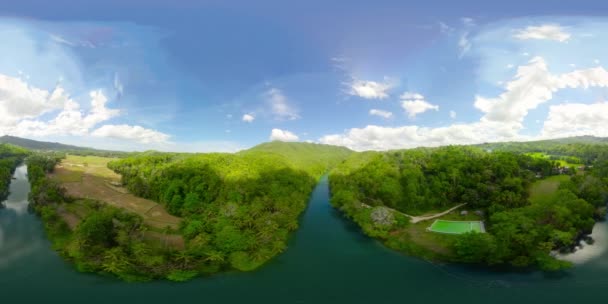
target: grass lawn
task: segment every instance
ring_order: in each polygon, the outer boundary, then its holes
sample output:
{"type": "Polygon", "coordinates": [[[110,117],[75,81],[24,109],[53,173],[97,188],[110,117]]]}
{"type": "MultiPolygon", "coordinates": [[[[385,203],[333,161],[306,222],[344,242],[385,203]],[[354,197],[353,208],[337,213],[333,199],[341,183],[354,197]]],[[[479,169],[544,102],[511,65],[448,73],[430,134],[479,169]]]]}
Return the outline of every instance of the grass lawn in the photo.
{"type": "MultiPolygon", "coordinates": [[[[577,168],[584,165],[581,163],[571,163],[565,160],[559,159],[553,161],[557,162],[560,166],[564,167],[577,168]]],[[[539,152],[534,152],[532,153],[526,153],[526,155],[536,158],[548,159],[552,156],[539,152]]]]}
{"type": "Polygon", "coordinates": [[[569,180],[571,176],[565,175],[556,175],[534,182],[530,188],[530,203],[540,203],[545,202],[548,200],[552,200],[554,196],[557,191],[560,184],[569,180]]]}
{"type": "Polygon", "coordinates": [[[61,167],[56,167],[53,175],[55,179],[62,183],[81,182],[83,174],[83,170],[78,169],[61,167]]]}
{"type": "MultiPolygon", "coordinates": [[[[457,234],[435,233],[428,230],[429,225],[434,221],[431,220],[427,221],[423,221],[413,224],[408,225],[406,228],[391,232],[392,236],[400,240],[400,242],[408,244],[409,250],[404,250],[409,254],[416,255],[431,259],[448,260],[453,256],[452,247],[457,238],[457,234]]],[[[478,222],[484,219],[470,211],[468,215],[461,216],[458,210],[438,218],[440,220],[463,221],[473,221],[478,222]]],[[[397,250],[403,250],[396,247],[397,250]]]]}
{"type": "Polygon", "coordinates": [[[85,172],[89,175],[92,175],[101,177],[116,181],[120,179],[120,176],[108,168],[107,167],[107,163],[115,159],[116,158],[111,158],[95,156],[86,156],[68,155],[61,163],[62,167],[68,170],[75,171],[80,171],[85,172]]]}
{"type": "Polygon", "coordinates": [[[428,229],[433,232],[443,233],[448,234],[461,234],[473,231],[483,233],[481,232],[485,232],[482,222],[478,221],[456,221],[436,220],[428,229]]]}

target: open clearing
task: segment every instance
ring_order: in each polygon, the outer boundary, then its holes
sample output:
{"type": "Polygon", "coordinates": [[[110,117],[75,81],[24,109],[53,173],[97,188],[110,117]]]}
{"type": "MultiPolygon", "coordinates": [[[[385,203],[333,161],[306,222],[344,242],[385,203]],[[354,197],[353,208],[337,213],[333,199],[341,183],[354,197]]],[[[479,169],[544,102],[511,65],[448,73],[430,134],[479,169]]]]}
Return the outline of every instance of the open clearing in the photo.
{"type": "Polygon", "coordinates": [[[114,158],[110,158],[91,156],[78,156],[68,155],[56,168],[55,172],[50,176],[60,182],[70,196],[78,198],[85,198],[97,200],[138,214],[143,217],[145,223],[156,231],[161,232],[167,228],[174,230],[178,230],[181,219],[170,214],[159,204],[150,200],[137,197],[131,194],[124,188],[116,185],[120,180],[121,176],[107,168],[107,163],[114,158]]]}
{"type": "MultiPolygon", "coordinates": [[[[563,159],[555,159],[554,161],[558,163],[560,167],[561,166],[564,167],[577,168],[584,165],[579,159],[572,157],[570,158],[578,160],[576,163],[572,163],[567,161],[563,159]]],[[[525,154],[534,158],[548,159],[549,161],[552,156],[553,155],[548,155],[541,152],[533,152],[529,153],[525,153],[525,154]]]]}
{"type": "Polygon", "coordinates": [[[452,234],[461,234],[469,232],[473,232],[484,233],[485,229],[482,221],[455,221],[441,220],[437,220],[427,229],[430,231],[439,233],[452,234]]]}
{"type": "Polygon", "coordinates": [[[529,198],[531,203],[540,203],[552,200],[559,187],[560,184],[569,180],[571,176],[565,175],[555,175],[535,182],[531,185],[530,190],[530,196],[529,198]]]}

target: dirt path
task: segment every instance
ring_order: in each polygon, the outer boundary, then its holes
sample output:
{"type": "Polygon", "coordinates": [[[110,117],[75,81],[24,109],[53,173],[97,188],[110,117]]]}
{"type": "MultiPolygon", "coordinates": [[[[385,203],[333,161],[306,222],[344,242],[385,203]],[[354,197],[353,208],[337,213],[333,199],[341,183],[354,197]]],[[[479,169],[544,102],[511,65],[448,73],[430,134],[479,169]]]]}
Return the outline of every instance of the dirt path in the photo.
{"type": "Polygon", "coordinates": [[[432,214],[433,215],[413,216],[409,216],[411,215],[403,214],[411,218],[411,222],[413,223],[417,223],[423,221],[434,219],[440,217],[449,213],[467,204],[465,203],[458,205],[440,213],[432,214]]]}
{"type": "MultiPolygon", "coordinates": [[[[442,212],[434,214],[418,216],[413,216],[388,207],[384,207],[389,209],[394,212],[398,213],[410,218],[411,220],[410,222],[414,224],[423,221],[434,219],[440,217],[449,213],[461,207],[466,205],[466,203],[465,203],[458,205],[451,208],[442,212]]],[[[364,203],[360,203],[366,208],[371,208],[373,207],[364,203]]]]}

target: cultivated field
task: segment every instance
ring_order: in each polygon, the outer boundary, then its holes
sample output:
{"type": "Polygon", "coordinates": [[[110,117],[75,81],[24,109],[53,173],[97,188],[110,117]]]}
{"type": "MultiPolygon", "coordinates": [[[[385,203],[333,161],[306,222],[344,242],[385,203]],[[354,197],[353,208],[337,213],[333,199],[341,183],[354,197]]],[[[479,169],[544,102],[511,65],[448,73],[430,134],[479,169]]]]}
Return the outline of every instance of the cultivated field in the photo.
{"type": "Polygon", "coordinates": [[[131,194],[124,188],[117,185],[120,181],[120,175],[107,168],[107,163],[113,159],[94,156],[74,156],[70,155],[58,165],[52,177],[61,182],[69,195],[73,197],[94,199],[138,214],[144,218],[144,222],[159,233],[168,228],[174,230],[178,230],[181,219],[170,214],[159,204],[150,200],[137,197],[131,194]]]}

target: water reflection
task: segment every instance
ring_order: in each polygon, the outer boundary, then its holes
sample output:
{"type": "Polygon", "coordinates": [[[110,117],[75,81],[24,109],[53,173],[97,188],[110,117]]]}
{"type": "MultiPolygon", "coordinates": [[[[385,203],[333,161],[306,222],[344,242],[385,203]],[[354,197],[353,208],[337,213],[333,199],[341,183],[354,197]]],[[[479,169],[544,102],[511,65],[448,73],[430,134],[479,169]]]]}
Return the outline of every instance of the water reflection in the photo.
{"type": "MultiPolygon", "coordinates": [[[[588,244],[584,241],[580,241],[579,248],[575,252],[566,254],[559,254],[558,258],[577,264],[583,264],[603,255],[608,249],[608,223],[604,222],[599,223],[595,224],[591,236],[595,242],[592,244],[588,244]]],[[[608,266],[608,264],[603,264],[604,266],[608,266]]]]}
{"type": "Polygon", "coordinates": [[[27,167],[24,165],[18,167],[14,174],[14,178],[11,183],[10,188],[10,194],[7,200],[3,204],[5,208],[0,209],[0,270],[13,264],[18,260],[31,254],[37,250],[43,245],[39,235],[39,228],[31,224],[33,215],[28,213],[28,202],[27,198],[29,189],[29,183],[27,180],[27,167]],[[31,220],[24,220],[28,218],[31,220]]]}

